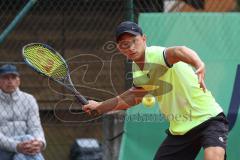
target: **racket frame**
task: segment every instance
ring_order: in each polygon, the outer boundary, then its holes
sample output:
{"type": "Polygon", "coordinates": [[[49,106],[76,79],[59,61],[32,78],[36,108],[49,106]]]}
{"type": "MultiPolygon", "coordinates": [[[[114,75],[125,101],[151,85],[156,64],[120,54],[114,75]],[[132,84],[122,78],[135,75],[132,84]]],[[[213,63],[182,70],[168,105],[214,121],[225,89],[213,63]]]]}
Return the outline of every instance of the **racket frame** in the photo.
{"type": "Polygon", "coordinates": [[[56,51],[51,47],[48,45],[41,43],[30,43],[26,45],[22,48],[22,55],[25,63],[29,66],[35,71],[40,74],[60,84],[73,93],[76,98],[80,104],[84,105],[88,104],[88,100],[77,91],[72,82],[69,73],[69,68],[66,62],[62,56],[56,51]],[[34,46],[32,45],[40,45],[45,48],[49,49],[51,52],[59,57],[66,67],[67,71],[67,73],[66,77],[61,80],[58,80],[47,75],[40,71],[38,68],[34,67],[35,66],[31,64],[24,54],[25,54],[25,49],[30,46],[34,46]],[[65,83],[66,81],[70,83],[69,84],[65,83]]]}

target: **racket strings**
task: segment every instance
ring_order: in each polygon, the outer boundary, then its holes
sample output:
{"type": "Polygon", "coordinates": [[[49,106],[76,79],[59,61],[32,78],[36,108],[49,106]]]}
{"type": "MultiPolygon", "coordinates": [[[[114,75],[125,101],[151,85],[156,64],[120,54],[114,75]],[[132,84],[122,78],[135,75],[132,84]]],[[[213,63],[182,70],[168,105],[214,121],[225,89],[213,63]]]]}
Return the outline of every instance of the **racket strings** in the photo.
{"type": "Polygon", "coordinates": [[[24,49],[24,54],[27,61],[34,67],[39,71],[44,74],[54,79],[61,80],[61,79],[65,79],[67,75],[67,67],[66,65],[60,57],[52,51],[40,45],[31,45],[33,46],[29,46],[24,49]]]}

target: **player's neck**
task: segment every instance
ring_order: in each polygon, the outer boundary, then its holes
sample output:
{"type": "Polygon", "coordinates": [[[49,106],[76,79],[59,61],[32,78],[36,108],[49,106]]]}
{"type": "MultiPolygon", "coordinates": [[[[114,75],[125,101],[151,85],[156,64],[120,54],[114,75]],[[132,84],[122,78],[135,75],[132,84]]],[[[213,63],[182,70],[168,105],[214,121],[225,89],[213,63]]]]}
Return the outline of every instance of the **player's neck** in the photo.
{"type": "Polygon", "coordinates": [[[137,59],[135,62],[142,71],[144,69],[145,59],[145,52],[142,57],[141,55],[141,58],[137,59]]]}

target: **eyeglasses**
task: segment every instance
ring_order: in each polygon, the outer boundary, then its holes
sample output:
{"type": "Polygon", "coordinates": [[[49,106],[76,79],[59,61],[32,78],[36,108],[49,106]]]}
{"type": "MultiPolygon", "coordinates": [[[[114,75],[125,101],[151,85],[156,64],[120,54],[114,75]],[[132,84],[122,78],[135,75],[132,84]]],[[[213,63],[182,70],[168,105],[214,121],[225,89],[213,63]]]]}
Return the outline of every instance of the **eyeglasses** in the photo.
{"type": "Polygon", "coordinates": [[[135,47],[136,43],[137,41],[138,43],[138,41],[137,37],[133,37],[131,40],[127,40],[119,41],[118,44],[119,48],[123,50],[127,50],[131,48],[133,44],[135,47]]]}

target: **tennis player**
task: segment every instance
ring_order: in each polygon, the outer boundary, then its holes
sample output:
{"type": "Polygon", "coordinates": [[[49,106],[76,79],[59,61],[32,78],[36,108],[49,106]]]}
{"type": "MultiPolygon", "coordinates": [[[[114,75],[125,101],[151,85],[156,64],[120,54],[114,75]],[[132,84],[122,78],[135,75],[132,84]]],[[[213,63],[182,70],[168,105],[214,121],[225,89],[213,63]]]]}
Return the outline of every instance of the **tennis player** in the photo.
{"type": "Polygon", "coordinates": [[[191,49],[184,46],[178,46],[166,48],[159,46],[152,46],[148,47],[146,44],[146,37],[143,33],[141,28],[135,23],[128,21],[120,23],[116,30],[116,37],[118,49],[123,54],[133,61],[132,66],[133,80],[134,84],[133,87],[116,97],[102,102],[98,102],[90,100],[88,105],[84,105],[83,109],[87,112],[95,110],[100,113],[105,113],[112,110],[127,109],[141,102],[142,97],[146,94],[150,92],[149,86],[160,86],[154,93],[160,105],[161,112],[167,117],[171,115],[172,119],[168,119],[170,123],[166,138],[160,146],[155,155],[155,160],[194,160],[202,147],[204,150],[204,160],[221,160],[226,159],[226,147],[228,131],[228,123],[223,112],[223,110],[215,100],[211,93],[206,87],[204,82],[205,70],[205,66],[203,62],[199,57],[196,52],[191,49]],[[183,115],[190,115],[190,118],[187,118],[183,115]]]}

